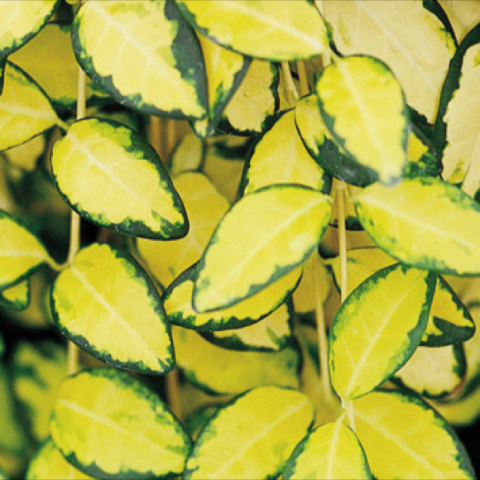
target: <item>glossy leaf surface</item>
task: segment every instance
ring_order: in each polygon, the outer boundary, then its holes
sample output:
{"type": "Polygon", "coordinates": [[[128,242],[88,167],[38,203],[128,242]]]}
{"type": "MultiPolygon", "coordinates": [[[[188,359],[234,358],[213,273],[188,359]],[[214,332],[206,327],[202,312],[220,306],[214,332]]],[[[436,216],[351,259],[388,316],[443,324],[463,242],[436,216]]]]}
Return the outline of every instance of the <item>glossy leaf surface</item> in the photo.
{"type": "Polygon", "coordinates": [[[353,402],[357,435],[365,450],[372,474],[377,478],[389,478],[394,477],[408,479],[448,479],[452,478],[465,479],[475,478],[470,462],[463,446],[445,420],[419,398],[395,392],[375,392],[353,402]]]}
{"type": "Polygon", "coordinates": [[[49,99],[40,87],[18,67],[8,62],[6,66],[3,92],[0,98],[0,126],[2,133],[0,141],[0,150],[5,150],[23,143],[56,125],[59,121],[57,116],[50,103],[49,99]]]}
{"type": "Polygon", "coordinates": [[[207,112],[207,90],[201,50],[198,41],[193,32],[179,14],[173,2],[164,1],[138,2],[125,1],[117,2],[97,2],[87,3],[78,11],[73,24],[72,41],[75,54],[80,64],[91,77],[119,102],[147,114],[166,115],[178,118],[202,118],[207,112]]]}
{"type": "Polygon", "coordinates": [[[321,73],[316,85],[316,90],[323,119],[328,129],[343,149],[360,164],[376,172],[383,183],[392,183],[399,179],[407,161],[406,151],[408,122],[402,88],[387,66],[375,58],[363,56],[352,56],[337,60],[321,73]],[[385,123],[385,117],[390,119],[385,123]]]}
{"type": "Polygon", "coordinates": [[[278,352],[237,351],[224,349],[214,345],[203,338],[194,331],[173,326],[172,331],[175,347],[177,364],[189,381],[210,393],[227,394],[237,394],[256,387],[271,385],[299,389],[299,382],[300,354],[294,346],[289,346],[278,352]]]}
{"type": "Polygon", "coordinates": [[[329,220],[331,213],[330,198],[318,192],[299,186],[269,186],[244,197],[227,213],[218,226],[199,264],[199,271],[195,286],[193,300],[194,308],[198,311],[206,311],[233,305],[255,293],[301,264],[312,252],[321,239],[329,220]]]}
{"type": "Polygon", "coordinates": [[[243,195],[248,194],[265,186],[277,184],[297,184],[306,186],[324,193],[329,193],[331,184],[330,180],[321,167],[315,163],[305,148],[295,128],[295,111],[291,110],[283,114],[270,129],[264,135],[256,145],[249,160],[242,179],[243,195]]]}
{"type": "Polygon", "coordinates": [[[452,273],[458,275],[474,275],[480,273],[480,249],[480,208],[477,203],[456,188],[438,179],[430,178],[404,179],[398,186],[388,188],[375,183],[356,196],[355,203],[359,220],[370,237],[393,257],[407,264],[444,273],[452,273]]]}
{"type": "Polygon", "coordinates": [[[181,473],[191,448],[190,440],[179,423],[159,396],[128,374],[114,369],[95,369],[82,372],[64,382],[60,388],[50,423],[51,435],[57,447],[70,462],[85,473],[96,477],[119,478],[172,476],[181,473]]]}
{"type": "Polygon", "coordinates": [[[237,478],[274,478],[280,474],[291,452],[295,446],[307,432],[314,418],[314,407],[308,398],[300,392],[269,386],[252,390],[241,396],[215,414],[214,418],[204,427],[197,439],[190,457],[187,462],[183,479],[200,479],[209,478],[214,479],[237,478]],[[217,455],[220,450],[223,455],[217,455]]]}
{"type": "Polygon", "coordinates": [[[424,7],[421,1],[399,0],[392,2],[342,1],[331,0],[323,2],[325,17],[333,29],[333,41],[340,52],[345,55],[364,54],[376,57],[388,64],[404,89],[408,103],[426,117],[431,124],[437,111],[441,88],[448,68],[449,61],[455,50],[454,40],[447,32],[438,18],[424,7]],[[430,48],[419,48],[418,37],[422,39],[430,48]],[[362,24],[362,28],[356,27],[362,24]]]}
{"type": "Polygon", "coordinates": [[[143,270],[130,256],[107,244],[93,244],[77,252],[71,265],[64,270],[55,281],[52,294],[54,315],[58,326],[65,335],[80,347],[99,359],[118,367],[131,369],[146,373],[166,373],[174,367],[173,349],[169,329],[164,311],[157,293],[151,282],[143,270]]]}
{"type": "Polygon", "coordinates": [[[370,479],[371,475],[363,449],[355,433],[341,421],[333,423],[328,423],[317,428],[298,444],[288,462],[283,475],[284,480],[297,479],[301,480],[308,479],[324,479],[328,480],[343,479],[370,479]]]}
{"type": "Polygon", "coordinates": [[[178,238],[184,236],[189,229],[183,205],[165,169],[153,148],[136,132],[117,122],[89,118],[77,122],[70,128],[66,136],[55,144],[52,159],[53,172],[59,189],[72,207],[81,215],[95,223],[122,233],[150,238],[178,238]]]}
{"type": "Polygon", "coordinates": [[[183,327],[203,331],[216,331],[247,326],[263,318],[275,310],[297,286],[301,275],[301,269],[297,268],[288,274],[272,283],[252,296],[230,307],[205,313],[196,313],[192,305],[192,298],[197,266],[194,265],[183,273],[169,286],[163,297],[164,306],[170,322],[183,327]]]}
{"type": "Polygon", "coordinates": [[[357,398],[369,392],[382,383],[408,360],[419,344],[426,327],[435,285],[435,275],[415,269],[407,268],[398,264],[378,271],[349,295],[336,314],[330,333],[329,344],[329,362],[332,385],[340,397],[345,400],[357,398]]]}
{"type": "Polygon", "coordinates": [[[0,211],[0,229],[2,233],[0,237],[0,257],[1,261],[0,278],[0,287],[4,289],[18,283],[36,270],[44,264],[52,262],[47,252],[44,247],[34,235],[7,213],[0,211]]]}
{"type": "Polygon", "coordinates": [[[176,0],[184,15],[199,31],[218,43],[248,56],[276,61],[293,61],[322,54],[328,50],[328,43],[326,26],[314,5],[306,1],[298,1],[294,4],[276,0],[260,0],[252,3],[247,0],[238,0],[234,2],[223,1],[211,2],[207,0],[176,0]]]}

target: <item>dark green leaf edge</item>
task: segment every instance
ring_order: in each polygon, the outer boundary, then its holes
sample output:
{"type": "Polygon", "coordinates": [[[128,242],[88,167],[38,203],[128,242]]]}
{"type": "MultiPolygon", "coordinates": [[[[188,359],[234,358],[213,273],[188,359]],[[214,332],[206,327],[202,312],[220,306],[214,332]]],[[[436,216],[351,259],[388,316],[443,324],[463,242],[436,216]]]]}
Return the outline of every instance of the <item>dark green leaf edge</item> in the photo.
{"type": "MultiPolygon", "coordinates": [[[[290,290],[285,292],[285,294],[279,301],[270,311],[263,314],[257,318],[252,317],[244,319],[235,317],[231,317],[227,322],[219,324],[216,320],[213,319],[198,327],[194,325],[195,321],[195,317],[184,317],[180,313],[168,316],[169,323],[185,328],[208,334],[208,332],[235,329],[251,325],[265,318],[283,303],[297,287],[301,279],[301,275],[298,281],[290,290]]],[[[198,261],[179,275],[168,287],[162,297],[162,302],[165,303],[167,299],[171,296],[174,289],[179,285],[187,281],[195,282],[198,274],[198,261]]],[[[213,341],[211,343],[218,344],[213,341]]]]}
{"type": "MultiPolygon", "coordinates": [[[[55,304],[55,289],[56,283],[61,276],[57,277],[51,290],[50,297],[50,307],[55,324],[64,336],[75,344],[81,349],[98,359],[114,367],[127,370],[136,371],[147,374],[158,375],[162,375],[171,372],[175,367],[175,357],[173,343],[169,324],[159,295],[153,283],[141,266],[130,253],[125,250],[106,244],[100,244],[103,246],[107,245],[118,260],[128,263],[130,268],[135,270],[135,274],[131,277],[132,281],[141,281],[147,288],[147,293],[151,305],[160,321],[165,325],[170,344],[168,348],[171,361],[166,363],[159,359],[157,360],[161,369],[155,371],[144,365],[143,361],[135,362],[121,362],[113,358],[107,351],[99,350],[84,337],[80,335],[74,335],[63,325],[55,304]]],[[[99,244],[94,243],[80,250],[82,251],[99,244]]]]}
{"type": "MultiPolygon", "coordinates": [[[[83,370],[69,378],[74,378],[80,375],[85,374],[107,378],[124,389],[129,388],[133,389],[137,393],[139,398],[148,401],[154,411],[158,413],[158,405],[163,406],[160,410],[163,415],[167,416],[170,423],[184,440],[186,453],[191,451],[192,447],[192,443],[190,438],[186,433],[181,423],[157,395],[139,380],[126,373],[115,369],[107,368],[96,368],[88,370],[83,370]]],[[[80,471],[94,478],[114,480],[125,480],[125,478],[134,478],[140,480],[145,480],[155,478],[170,478],[182,472],[167,472],[160,477],[156,472],[150,471],[141,473],[129,470],[125,471],[123,470],[113,474],[103,471],[95,462],[89,465],[85,465],[80,462],[74,452],[67,454],[63,452],[59,445],[57,447],[64,458],[80,471]]],[[[56,418],[53,413],[52,419],[56,418]]]]}
{"type": "MultiPolygon", "coordinates": [[[[404,350],[401,355],[395,358],[395,364],[390,360],[389,365],[385,369],[386,374],[374,388],[378,387],[387,380],[407,362],[420,344],[428,323],[429,314],[433,298],[437,275],[433,272],[429,272],[425,280],[427,287],[425,298],[418,320],[417,325],[407,334],[409,341],[408,349],[404,350]]],[[[385,278],[391,273],[400,268],[404,272],[411,268],[400,263],[399,263],[380,269],[363,282],[354,290],[350,294],[342,304],[335,315],[330,331],[329,338],[329,361],[332,370],[335,370],[335,361],[331,358],[330,353],[333,349],[333,343],[340,338],[345,322],[349,323],[350,318],[345,319],[343,313],[346,308],[353,302],[367,294],[369,290],[373,289],[378,281],[385,278]]],[[[352,400],[368,395],[373,389],[358,397],[348,398],[352,400]]]]}
{"type": "MultiPolygon", "coordinates": [[[[165,183],[174,207],[180,212],[184,219],[184,224],[173,224],[162,218],[158,219],[162,232],[154,232],[141,221],[134,221],[127,219],[120,223],[113,223],[109,221],[105,214],[99,213],[93,213],[83,210],[80,203],[74,204],[69,200],[68,195],[61,191],[57,178],[54,174],[55,182],[58,191],[66,203],[83,218],[99,226],[112,230],[117,233],[130,236],[139,237],[156,240],[165,240],[182,238],[187,235],[189,228],[189,223],[186,211],[182,201],[176,190],[170,177],[167,171],[153,147],[139,134],[129,127],[117,121],[102,118],[92,117],[86,117],[76,122],[76,124],[86,121],[97,120],[98,124],[107,123],[116,129],[125,130],[128,134],[131,141],[131,147],[125,149],[126,151],[135,153],[142,152],[143,155],[141,160],[145,160],[153,164],[159,174],[161,181],[165,183]]],[[[100,213],[103,208],[99,208],[100,213]]]]}
{"type": "Polygon", "coordinates": [[[455,93],[460,86],[461,73],[464,57],[468,49],[472,46],[480,43],[480,24],[478,24],[464,38],[450,62],[447,74],[442,89],[439,102],[439,106],[434,126],[432,141],[435,150],[442,159],[447,143],[447,126],[444,120],[450,102],[453,98],[455,93]]]}
{"type": "MultiPolygon", "coordinates": [[[[250,297],[257,293],[264,288],[293,270],[304,262],[313,252],[318,246],[313,244],[307,251],[303,257],[293,264],[276,268],[266,282],[262,284],[252,284],[249,289],[248,293],[243,298],[235,298],[229,306],[233,306],[241,301],[250,297]]],[[[196,292],[200,291],[207,286],[208,280],[205,280],[201,283],[198,282],[198,277],[201,271],[205,266],[205,259],[211,247],[218,242],[218,233],[222,226],[222,221],[220,221],[211,237],[210,241],[197,265],[197,281],[195,282],[192,303],[193,309],[196,310],[195,303],[196,292]]],[[[315,191],[307,186],[293,184],[289,185],[281,184],[263,187],[249,194],[249,197],[259,194],[264,191],[271,189],[277,189],[294,188],[315,191]]],[[[321,228],[318,233],[320,239],[328,226],[328,220],[321,228]]],[[[237,204],[234,204],[227,212],[223,218],[230,213],[237,204]]],[[[201,313],[206,313],[213,310],[209,310],[201,313]]]]}
{"type": "MultiPolygon", "coordinates": [[[[192,81],[195,86],[200,104],[205,112],[205,116],[208,110],[208,99],[207,82],[204,69],[203,58],[199,42],[194,33],[180,15],[174,2],[165,2],[165,17],[176,23],[177,35],[172,45],[172,52],[177,61],[177,68],[184,79],[192,81]]],[[[80,17],[84,4],[77,12],[73,22],[72,35],[72,47],[78,63],[85,71],[95,84],[112,96],[119,103],[144,114],[162,116],[180,120],[193,120],[200,119],[186,115],[179,109],[168,111],[162,110],[156,106],[144,103],[140,94],[127,96],[121,94],[115,86],[111,76],[105,77],[99,75],[95,70],[92,58],[84,50],[80,33],[83,26],[80,17]]]]}
{"type": "MultiPolygon", "coordinates": [[[[27,296],[25,301],[13,301],[13,302],[6,298],[3,294],[4,289],[2,288],[0,291],[0,306],[14,311],[20,311],[24,310],[29,306],[30,302],[31,292],[29,286],[27,288],[27,296]]],[[[29,276],[27,276],[27,281],[29,280],[29,276]]],[[[18,285],[19,282],[14,285],[18,285]]]]}
{"type": "MultiPolygon", "coordinates": [[[[335,116],[331,116],[324,110],[322,101],[318,96],[318,103],[322,118],[331,136],[336,142],[350,157],[350,158],[363,167],[363,166],[353,154],[346,147],[346,141],[335,132],[335,116]]],[[[406,125],[403,132],[402,145],[406,157],[408,142],[408,136],[410,125],[410,119],[409,110],[402,89],[403,105],[403,111],[399,113],[404,115],[406,121],[406,125]]],[[[389,73],[392,77],[396,78],[390,68],[383,62],[377,58],[366,55],[351,55],[343,57],[344,60],[356,57],[368,59],[377,65],[379,69],[389,73]]],[[[322,71],[316,80],[316,84],[317,86],[322,77],[328,69],[328,67],[322,71]]],[[[401,177],[392,179],[392,181],[387,185],[396,184],[401,177]]],[[[406,168],[407,162],[406,160],[404,169],[406,168]]]]}

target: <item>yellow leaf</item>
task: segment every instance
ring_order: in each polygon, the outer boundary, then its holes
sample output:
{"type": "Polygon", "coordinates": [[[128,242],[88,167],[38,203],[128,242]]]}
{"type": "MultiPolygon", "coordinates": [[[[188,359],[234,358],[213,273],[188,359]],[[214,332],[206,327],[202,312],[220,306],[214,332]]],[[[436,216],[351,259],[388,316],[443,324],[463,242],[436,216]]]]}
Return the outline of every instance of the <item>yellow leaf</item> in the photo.
{"type": "Polygon", "coordinates": [[[275,185],[257,191],[240,199],[223,218],[212,237],[200,261],[198,277],[195,284],[193,302],[195,310],[202,312],[230,306],[256,293],[269,284],[300,265],[311,254],[318,244],[327,226],[331,213],[331,199],[323,194],[301,186],[275,185]]]}

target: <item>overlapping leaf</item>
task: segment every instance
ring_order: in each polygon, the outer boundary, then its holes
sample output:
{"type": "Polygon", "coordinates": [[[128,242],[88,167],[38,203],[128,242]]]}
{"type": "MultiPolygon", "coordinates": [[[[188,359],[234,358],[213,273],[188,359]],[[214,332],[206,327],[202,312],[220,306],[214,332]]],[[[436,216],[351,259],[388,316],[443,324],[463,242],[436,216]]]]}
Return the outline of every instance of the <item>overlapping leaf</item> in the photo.
{"type": "Polygon", "coordinates": [[[207,79],[209,106],[207,118],[203,120],[198,120],[193,123],[193,127],[197,135],[203,138],[208,137],[214,130],[226,105],[242,81],[246,73],[250,63],[250,59],[224,48],[201,35],[198,35],[204,59],[207,79]]]}
{"type": "Polygon", "coordinates": [[[241,187],[243,194],[247,194],[266,186],[277,184],[295,184],[304,185],[324,193],[329,193],[331,184],[330,180],[321,167],[314,162],[304,146],[295,128],[295,111],[291,110],[283,114],[269,130],[264,135],[255,146],[244,172],[241,187]]]}
{"type": "Polygon", "coordinates": [[[251,63],[249,68],[240,86],[233,95],[224,112],[223,119],[219,127],[232,133],[244,135],[260,133],[266,131],[272,122],[273,116],[277,110],[279,105],[279,99],[277,91],[279,82],[278,68],[275,64],[264,61],[254,59],[251,63]]]}
{"type": "Polygon", "coordinates": [[[0,306],[3,306],[9,309],[18,311],[23,310],[28,307],[30,300],[30,295],[29,280],[27,279],[13,286],[0,291],[0,306]]]}
{"type": "Polygon", "coordinates": [[[29,464],[26,474],[26,480],[43,480],[47,478],[65,478],[71,480],[89,480],[94,478],[85,474],[74,467],[66,460],[55,446],[54,442],[49,438],[41,445],[29,464]]]}
{"type": "Polygon", "coordinates": [[[465,355],[461,344],[437,348],[421,347],[418,348],[407,363],[394,375],[394,379],[409,388],[428,398],[442,398],[455,391],[461,384],[464,378],[466,371],[465,355]]]}
{"type": "Polygon", "coordinates": [[[397,392],[375,392],[353,402],[355,416],[356,432],[366,453],[372,474],[377,478],[438,478],[475,479],[472,466],[463,446],[447,422],[419,398],[397,392]]]}
{"type": "Polygon", "coordinates": [[[435,285],[435,275],[398,264],[379,270],[349,295],[336,314],[330,333],[329,344],[329,362],[332,385],[340,397],[345,400],[357,398],[369,392],[382,383],[408,360],[418,346],[426,328],[435,285]]]}
{"type": "Polygon", "coordinates": [[[300,360],[300,353],[293,344],[277,352],[264,352],[228,350],[214,345],[203,338],[193,330],[173,326],[172,331],[175,348],[177,364],[187,379],[197,386],[211,393],[224,394],[237,394],[256,387],[271,385],[298,389],[300,385],[299,378],[300,360]]]}
{"type": "Polygon", "coordinates": [[[294,447],[308,431],[314,417],[314,407],[308,398],[300,392],[269,386],[252,390],[241,396],[237,397],[234,401],[218,411],[201,432],[196,441],[192,452],[187,462],[183,479],[276,478],[282,471],[294,447]],[[224,452],[220,456],[219,451],[224,452]]]}
{"type": "MultiPolygon", "coordinates": [[[[2,64],[0,78],[3,77],[4,62],[8,55],[18,49],[39,32],[53,14],[60,0],[34,0],[27,4],[23,2],[19,2],[15,0],[0,2],[0,16],[2,19],[2,25],[0,31],[0,63],[2,64]]],[[[0,94],[3,88],[0,85],[0,94]]]]}
{"type": "Polygon", "coordinates": [[[118,478],[175,476],[183,471],[185,461],[191,451],[191,442],[180,423],[169,410],[159,396],[125,372],[121,372],[115,369],[94,369],[82,372],[64,382],[59,390],[50,424],[51,435],[57,447],[68,461],[85,473],[97,477],[118,478]]]}
{"type": "Polygon", "coordinates": [[[170,322],[183,327],[203,331],[215,331],[243,327],[251,324],[263,318],[272,312],[283,303],[288,295],[294,290],[298,283],[301,275],[301,269],[298,268],[264,288],[254,295],[230,307],[206,313],[196,313],[192,306],[192,297],[197,270],[197,264],[193,266],[181,274],[169,287],[166,291],[163,298],[164,306],[170,322]]]}
{"type": "Polygon", "coordinates": [[[196,29],[220,44],[245,55],[260,58],[276,61],[293,61],[316,56],[328,51],[327,29],[314,4],[303,0],[298,1],[294,4],[277,0],[259,0],[252,2],[246,0],[211,2],[207,0],[177,0],[180,9],[187,20],[193,24],[196,29]]]}
{"type": "Polygon", "coordinates": [[[169,159],[168,167],[170,174],[174,177],[186,171],[195,171],[199,170],[203,162],[205,153],[204,142],[191,132],[183,136],[176,146],[169,159]]]}
{"type": "Polygon", "coordinates": [[[283,476],[283,480],[315,478],[332,480],[339,479],[370,479],[371,475],[363,449],[355,433],[341,421],[333,423],[328,423],[316,429],[307,436],[296,447],[286,466],[283,476]]]}
{"type": "Polygon", "coordinates": [[[194,33],[182,18],[173,2],[163,0],[143,3],[126,1],[116,2],[97,2],[85,3],[78,11],[73,24],[72,41],[75,54],[80,64],[89,75],[119,102],[144,113],[182,118],[186,117],[195,119],[204,117],[208,110],[207,88],[201,50],[194,33]]]}
{"type": "Polygon", "coordinates": [[[189,232],[184,238],[167,242],[161,242],[145,239],[137,239],[137,245],[139,252],[147,263],[150,270],[162,286],[168,287],[175,278],[187,268],[199,260],[216,226],[230,206],[224,197],[220,195],[206,176],[196,172],[186,172],[173,179],[174,185],[184,204],[189,221],[189,232]]]}
{"type": "Polygon", "coordinates": [[[5,78],[3,91],[0,97],[0,126],[2,133],[0,141],[0,150],[5,150],[23,143],[58,124],[59,120],[48,98],[42,89],[28,76],[19,68],[8,61],[5,71],[5,78]]]}
{"type": "Polygon", "coordinates": [[[355,202],[358,218],[367,233],[377,244],[395,258],[407,264],[444,273],[451,273],[459,275],[475,275],[480,273],[480,247],[480,208],[476,202],[453,186],[434,178],[403,179],[396,187],[388,188],[375,183],[356,196],[355,202]]]}
{"type": "Polygon", "coordinates": [[[374,171],[365,166],[361,165],[348,156],[333,138],[325,125],[319,109],[317,96],[314,93],[301,99],[297,104],[295,110],[295,117],[296,125],[302,140],[309,153],[322,168],[331,176],[339,179],[353,185],[364,186],[369,184],[378,179],[378,174],[374,171]]]}
{"type": "Polygon", "coordinates": [[[59,189],[71,206],[82,216],[93,222],[122,233],[150,238],[180,238],[188,232],[188,223],[183,205],[165,169],[153,148],[138,134],[121,123],[93,118],[87,118],[72,125],[65,137],[57,142],[54,148],[52,159],[53,172],[59,189]]]}
{"type": "Polygon", "coordinates": [[[174,367],[173,350],[168,323],[158,295],[150,280],[142,269],[130,256],[107,244],[93,244],[78,252],[71,265],[64,270],[55,281],[52,293],[54,315],[58,326],[66,336],[83,349],[102,360],[122,368],[128,368],[147,373],[166,373],[174,367]]]}
{"type": "Polygon", "coordinates": [[[323,119],[330,132],[343,149],[360,164],[376,172],[383,183],[392,183],[400,178],[407,161],[406,156],[408,120],[402,89],[387,65],[372,57],[360,56],[353,56],[338,59],[321,73],[317,81],[316,90],[323,119]],[[385,122],[387,116],[389,121],[385,122]]]}
{"type": "Polygon", "coordinates": [[[259,190],[242,198],[223,218],[212,237],[200,262],[193,297],[193,305],[197,311],[202,312],[230,306],[258,292],[263,288],[301,264],[313,251],[320,241],[328,223],[331,213],[331,199],[323,194],[301,186],[276,185],[259,190]]]}
{"type": "Polygon", "coordinates": [[[450,60],[455,50],[454,40],[437,17],[422,6],[422,2],[406,0],[390,2],[343,1],[330,0],[322,3],[326,19],[333,29],[333,41],[343,55],[366,54],[378,58],[388,64],[404,89],[408,103],[426,117],[432,124],[436,114],[442,86],[450,60]],[[419,37],[429,48],[419,48],[419,37]]]}

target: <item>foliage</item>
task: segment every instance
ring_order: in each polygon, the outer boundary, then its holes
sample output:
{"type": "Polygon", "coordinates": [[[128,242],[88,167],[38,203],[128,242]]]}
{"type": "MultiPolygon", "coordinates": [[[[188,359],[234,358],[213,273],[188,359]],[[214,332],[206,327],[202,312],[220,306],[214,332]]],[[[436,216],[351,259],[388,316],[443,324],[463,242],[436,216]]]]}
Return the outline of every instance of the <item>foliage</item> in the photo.
{"type": "Polygon", "coordinates": [[[0,50],[1,92],[0,303],[5,325],[21,332],[16,340],[2,339],[1,390],[0,478],[204,479],[331,478],[475,478],[471,462],[453,427],[472,424],[480,415],[480,335],[475,333],[475,319],[480,317],[480,121],[480,1],[416,0],[389,2],[313,0],[111,0],[1,1],[0,50]]]}

